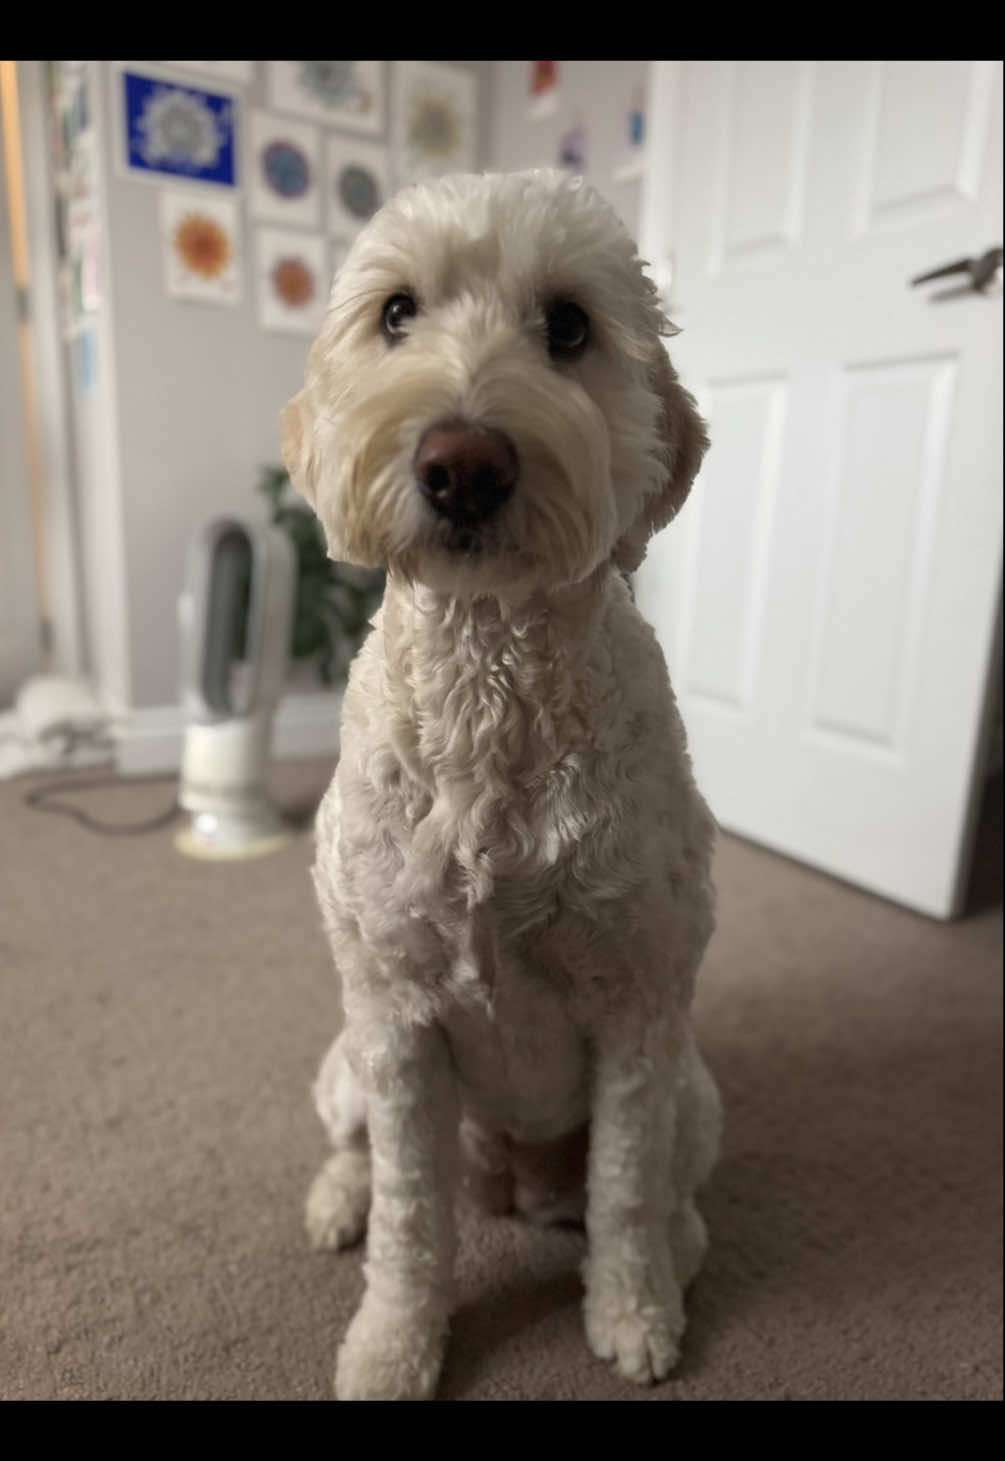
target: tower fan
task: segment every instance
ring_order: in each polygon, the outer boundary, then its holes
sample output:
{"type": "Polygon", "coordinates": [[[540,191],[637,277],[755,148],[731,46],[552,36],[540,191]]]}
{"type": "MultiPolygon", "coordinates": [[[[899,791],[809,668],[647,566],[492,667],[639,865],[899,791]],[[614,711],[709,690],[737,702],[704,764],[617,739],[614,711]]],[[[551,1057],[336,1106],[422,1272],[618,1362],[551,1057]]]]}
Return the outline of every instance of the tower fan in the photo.
{"type": "Polygon", "coordinates": [[[289,657],[296,588],[296,563],[293,548],[281,530],[228,516],[208,523],[193,539],[188,555],[185,586],[179,602],[183,710],[186,716],[179,802],[192,818],[176,839],[176,847],[188,856],[209,859],[247,858],[271,852],[289,841],[291,835],[267,796],[265,781],[274,714],[283,689],[289,657]]]}

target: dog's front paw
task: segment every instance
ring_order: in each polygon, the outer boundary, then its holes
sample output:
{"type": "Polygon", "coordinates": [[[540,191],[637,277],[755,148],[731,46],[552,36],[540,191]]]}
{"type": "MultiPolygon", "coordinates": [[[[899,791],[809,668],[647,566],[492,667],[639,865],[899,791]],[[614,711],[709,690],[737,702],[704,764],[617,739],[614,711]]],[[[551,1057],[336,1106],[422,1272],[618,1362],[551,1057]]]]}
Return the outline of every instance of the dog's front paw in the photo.
{"type": "Polygon", "coordinates": [[[381,1303],[368,1293],[351,1323],[338,1355],[335,1379],[335,1395],[340,1400],[430,1400],[436,1389],[442,1365],[447,1333],[446,1319],[433,1318],[425,1308],[417,1312],[381,1303]]]}
{"type": "Polygon", "coordinates": [[[371,1194],[370,1161],[368,1153],[349,1149],[336,1152],[318,1174],[311,1186],[306,1203],[306,1225],[314,1248],[336,1250],[358,1242],[365,1232],[371,1194]]]}
{"type": "Polygon", "coordinates": [[[637,1384],[649,1384],[665,1379],[678,1360],[680,1343],[685,1327],[683,1302],[679,1286],[670,1274],[665,1274],[658,1282],[650,1278],[640,1282],[614,1270],[595,1270],[588,1273],[584,1312],[586,1336],[590,1349],[599,1358],[613,1362],[621,1375],[637,1384]]]}

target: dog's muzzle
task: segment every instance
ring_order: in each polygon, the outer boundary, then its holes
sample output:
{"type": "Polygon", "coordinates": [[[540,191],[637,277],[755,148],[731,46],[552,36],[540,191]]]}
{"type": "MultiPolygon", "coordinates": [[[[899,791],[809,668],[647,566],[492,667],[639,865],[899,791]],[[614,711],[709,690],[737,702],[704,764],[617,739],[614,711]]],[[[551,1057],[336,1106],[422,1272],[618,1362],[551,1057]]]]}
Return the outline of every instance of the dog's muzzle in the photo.
{"type": "Polygon", "coordinates": [[[419,491],[437,514],[455,528],[464,530],[476,527],[496,513],[512,494],[517,480],[519,465],[516,450],[509,438],[500,431],[478,428],[463,422],[449,422],[432,426],[422,438],[414,462],[415,481],[419,491]]]}

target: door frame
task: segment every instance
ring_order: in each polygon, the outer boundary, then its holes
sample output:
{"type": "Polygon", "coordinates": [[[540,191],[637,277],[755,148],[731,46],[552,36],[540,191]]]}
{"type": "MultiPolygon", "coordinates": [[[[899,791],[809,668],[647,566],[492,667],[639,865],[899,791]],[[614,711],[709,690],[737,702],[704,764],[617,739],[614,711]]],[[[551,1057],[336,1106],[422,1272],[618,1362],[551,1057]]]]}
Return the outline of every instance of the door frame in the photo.
{"type": "Polygon", "coordinates": [[[673,320],[673,247],[668,254],[664,239],[674,237],[675,207],[675,188],[679,169],[681,88],[682,74],[680,60],[648,62],[646,115],[648,164],[643,177],[640,206],[639,251],[660,291],[662,307],[673,320]],[[652,167],[653,157],[667,158],[667,164],[657,172],[652,167]]]}
{"type": "Polygon", "coordinates": [[[49,603],[49,663],[52,673],[70,676],[80,675],[86,668],[86,639],[79,553],[80,539],[67,372],[68,354],[63,336],[59,292],[59,259],[56,230],[56,194],[49,130],[49,107],[45,61],[16,61],[26,216],[29,239],[29,325],[32,333],[35,396],[44,487],[42,549],[48,573],[49,603]]]}

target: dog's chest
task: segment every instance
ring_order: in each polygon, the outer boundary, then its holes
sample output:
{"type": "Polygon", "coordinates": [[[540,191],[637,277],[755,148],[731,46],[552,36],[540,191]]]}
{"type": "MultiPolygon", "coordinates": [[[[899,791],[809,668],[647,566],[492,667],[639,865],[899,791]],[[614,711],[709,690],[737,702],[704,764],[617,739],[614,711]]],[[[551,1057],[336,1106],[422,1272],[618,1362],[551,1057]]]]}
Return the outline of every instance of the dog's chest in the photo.
{"type": "Polygon", "coordinates": [[[462,665],[447,689],[437,683],[425,688],[426,703],[413,704],[400,748],[405,768],[410,758],[413,775],[402,778],[404,836],[401,847],[419,882],[460,909],[491,906],[498,924],[512,936],[550,917],[569,890],[584,889],[604,859],[595,855],[607,832],[625,811],[625,763],[623,710],[609,683],[611,669],[585,658],[572,668],[557,653],[549,662],[540,647],[533,653],[500,652],[462,665]]]}
{"type": "Polygon", "coordinates": [[[636,732],[617,676],[611,635],[599,627],[571,651],[547,619],[518,632],[488,613],[484,622],[473,613],[463,624],[408,624],[407,647],[398,660],[365,648],[347,695],[330,875],[323,874],[335,901],[351,915],[365,942],[387,967],[408,967],[408,983],[436,1004],[459,970],[477,968],[464,954],[478,920],[489,920],[497,947],[512,951],[536,944],[559,924],[611,928],[624,920],[618,910],[640,877],[638,788],[646,744],[636,732]]]}
{"type": "Polygon", "coordinates": [[[543,1142],[574,1128],[586,1116],[588,1076],[585,1043],[575,1015],[574,1003],[559,971],[545,968],[516,950],[499,945],[489,913],[473,917],[464,953],[452,971],[451,986],[441,1008],[441,1024],[448,1038],[464,1111],[486,1129],[507,1132],[519,1140],[543,1142]]]}
{"type": "Polygon", "coordinates": [[[591,906],[595,895],[603,896],[607,873],[599,850],[616,812],[614,802],[582,759],[572,754],[540,774],[501,776],[497,764],[482,774],[453,780],[428,799],[428,807],[399,843],[402,860],[400,885],[413,916],[427,917],[440,926],[465,926],[480,911],[490,915],[498,938],[508,945],[554,918],[562,907],[591,906]]]}

